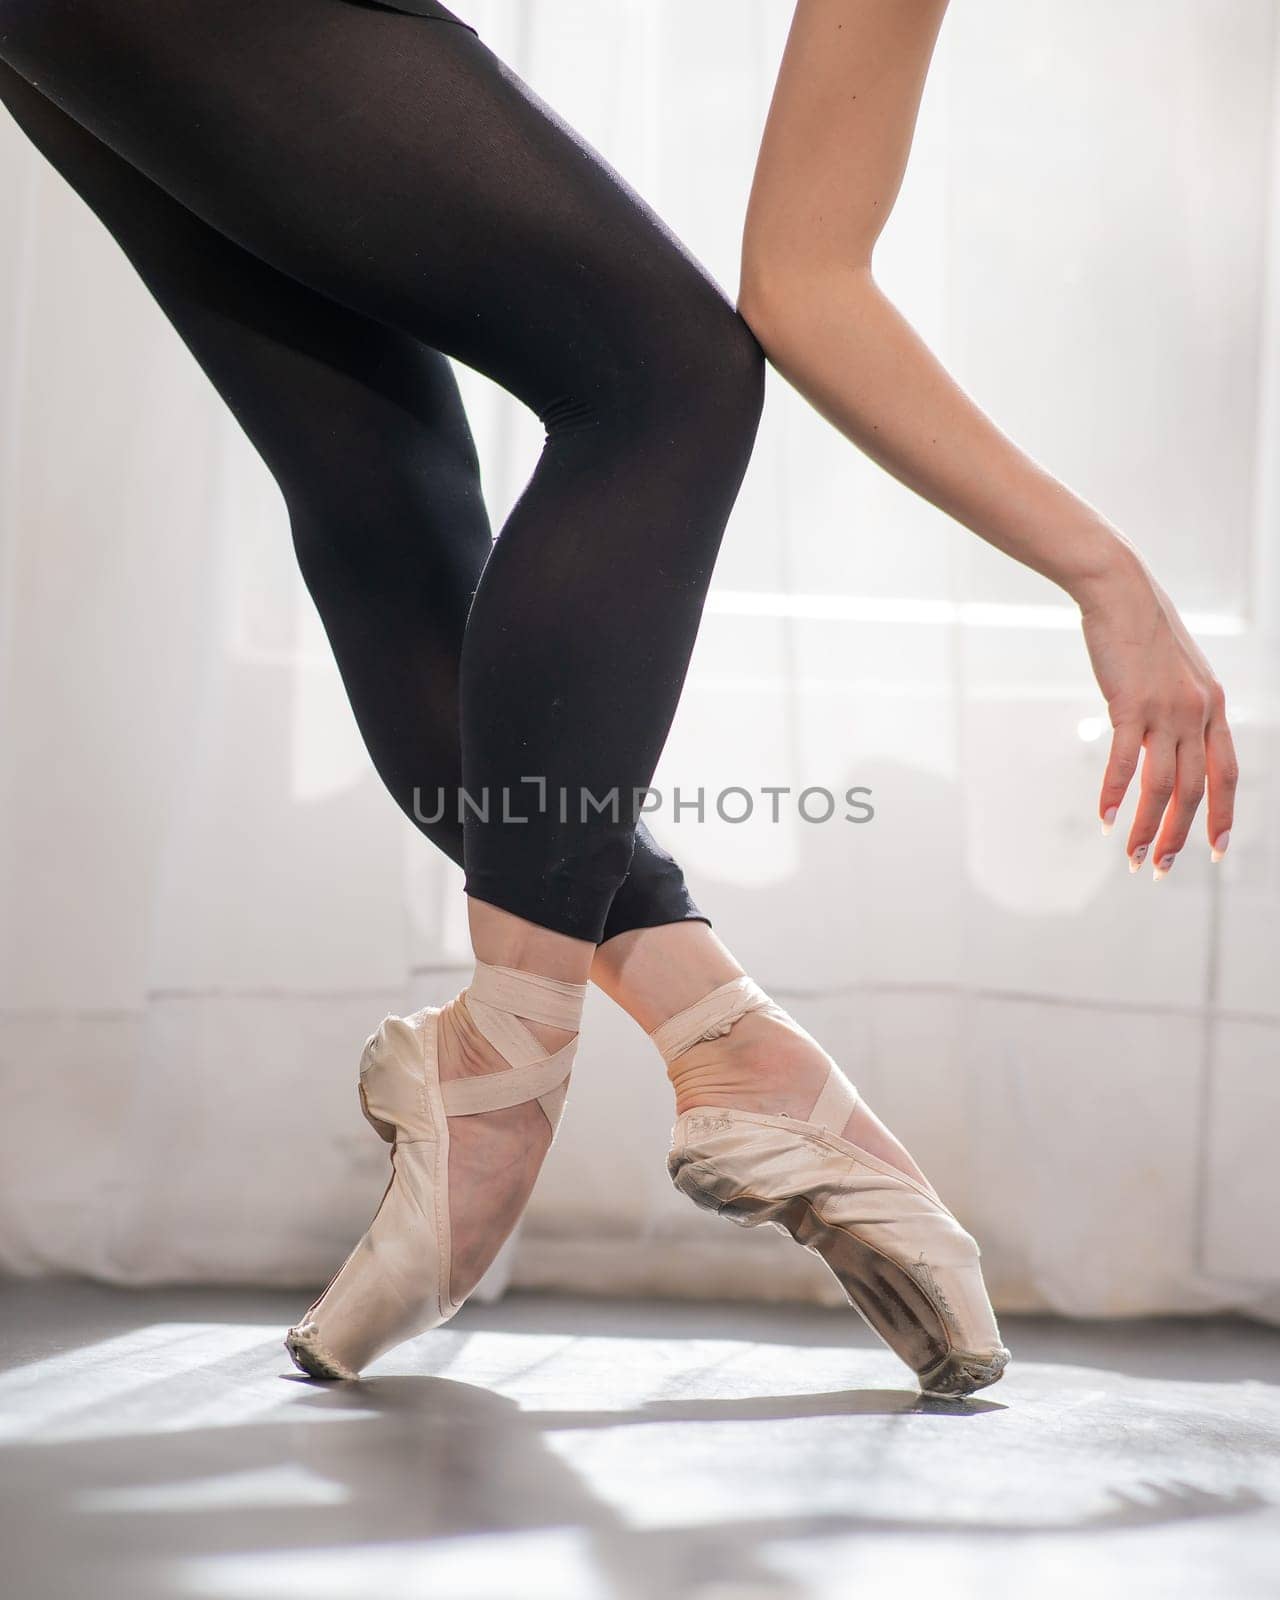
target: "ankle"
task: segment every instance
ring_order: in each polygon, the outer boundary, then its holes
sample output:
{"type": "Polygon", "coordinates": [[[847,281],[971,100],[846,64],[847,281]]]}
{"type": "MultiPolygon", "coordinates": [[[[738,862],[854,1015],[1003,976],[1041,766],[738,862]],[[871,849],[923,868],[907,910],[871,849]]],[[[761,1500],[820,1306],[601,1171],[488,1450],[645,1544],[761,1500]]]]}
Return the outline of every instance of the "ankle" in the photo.
{"type": "Polygon", "coordinates": [[[785,1013],[775,1008],[768,1011],[753,1011],[735,1020],[725,1035],[697,1041],[667,1063],[667,1075],[675,1096],[677,1116],[699,1105],[767,1112],[807,1105],[817,1096],[831,1066],[830,1059],[813,1038],[785,1013]]]}
{"type": "MultiPolygon", "coordinates": [[[[440,1044],[442,1077],[455,1077],[485,1074],[504,1069],[510,1065],[503,1053],[485,1036],[468,1004],[468,991],[464,990],[443,1006],[438,1019],[438,1037],[440,1044]]],[[[577,1031],[522,1018],[519,1024],[534,1036],[549,1055],[559,1050],[576,1037],[577,1031]]]]}
{"type": "Polygon", "coordinates": [[[674,1061],[667,1064],[667,1076],[672,1088],[677,1116],[696,1107],[723,1107],[737,1105],[744,1109],[754,1109],[742,1104],[744,1096],[751,1098],[751,1086],[743,1082],[744,1074],[726,1059],[723,1052],[707,1042],[694,1046],[674,1061]]]}
{"type": "Polygon", "coordinates": [[[507,1066],[500,1053],[483,1035],[466,1005],[466,994],[464,990],[441,1008],[437,1024],[441,1077],[459,1077],[491,1073],[507,1066]]]}
{"type": "Polygon", "coordinates": [[[590,972],[592,982],[649,1033],[672,1016],[694,1004],[716,988],[744,974],[741,967],[704,922],[685,922],[633,930],[615,936],[597,948],[590,972]]]}
{"type": "Polygon", "coordinates": [[[457,1000],[472,1033],[491,1054],[507,1055],[500,1039],[513,1028],[512,1042],[519,1051],[519,1038],[531,1034],[548,1054],[554,1054],[578,1036],[587,982],[567,981],[533,969],[519,969],[478,959],[475,976],[457,1000]],[[493,1027],[499,1028],[498,1045],[494,1044],[493,1027]]]}
{"type": "Polygon", "coordinates": [[[478,962],[560,982],[582,985],[588,981],[597,947],[591,942],[560,934],[468,896],[468,915],[472,946],[478,962]]]}

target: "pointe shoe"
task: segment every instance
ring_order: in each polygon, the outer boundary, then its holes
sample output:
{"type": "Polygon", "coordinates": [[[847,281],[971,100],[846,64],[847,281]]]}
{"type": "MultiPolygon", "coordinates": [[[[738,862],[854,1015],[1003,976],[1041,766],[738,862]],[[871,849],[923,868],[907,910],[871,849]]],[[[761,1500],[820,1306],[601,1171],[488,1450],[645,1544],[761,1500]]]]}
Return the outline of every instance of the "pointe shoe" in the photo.
{"type": "MultiPolygon", "coordinates": [[[[467,1010],[484,1037],[510,1065],[506,1070],[440,1080],[438,1054],[438,1008],[426,1008],[405,1018],[388,1017],[367,1043],[359,1067],[359,1097],[364,1116],[391,1146],[392,1175],[372,1224],[324,1291],[286,1336],[285,1346],[296,1365],[312,1377],[351,1380],[370,1362],[397,1344],[449,1321],[471,1290],[454,1298],[449,1197],[449,1119],[501,1109],[537,1099],[555,1135],[565,1100],[586,987],[512,969],[479,963],[464,998],[467,1010]],[[551,1055],[519,1018],[575,1032],[575,1037],[551,1055]]],[[[490,1263],[512,1230],[510,1226],[493,1239],[490,1263]]]]}
{"type": "MultiPolygon", "coordinates": [[[[677,1116],[667,1168],[676,1188],[698,1205],[745,1226],[772,1224],[823,1259],[866,1324],[915,1372],[924,1395],[960,1398],[998,1380],[1009,1358],[985,1290],[976,1243],[930,1189],[842,1137],[858,1095],[833,1068],[807,1119],[716,1107],[694,1107],[677,1116]]],[[[668,1064],[699,1040],[722,1036],[749,1010],[787,1016],[745,975],[721,986],[650,1034],[668,1064]]]]}

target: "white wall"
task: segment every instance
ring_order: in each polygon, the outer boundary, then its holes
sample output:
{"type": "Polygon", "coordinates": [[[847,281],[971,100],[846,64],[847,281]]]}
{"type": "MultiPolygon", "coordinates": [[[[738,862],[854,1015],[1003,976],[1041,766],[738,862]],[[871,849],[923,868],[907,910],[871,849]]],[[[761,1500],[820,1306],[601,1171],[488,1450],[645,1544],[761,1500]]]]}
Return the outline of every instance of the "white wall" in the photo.
{"type": "MultiPolygon", "coordinates": [[[[1127,528],[1195,623],[1230,692],[1245,776],[1231,852],[1219,869],[1191,851],[1159,888],[1124,871],[1121,830],[1104,842],[1093,818],[1105,744],[1081,738],[1102,711],[1071,616],[1051,586],[999,558],[862,461],[776,379],[658,788],[871,785],[878,814],[868,826],[655,821],[720,930],[758,979],[826,1042],[980,1237],[998,1303],[1102,1314],[1238,1306],[1280,1315],[1279,1181],[1270,1153],[1277,1089],[1276,864],[1277,498],[1276,8],[1250,1],[983,0],[948,17],[905,191],[881,252],[881,280],[1005,428],[1127,528]]],[[[316,619],[293,572],[282,506],[260,465],[95,220],[7,126],[0,128],[0,307],[2,549],[0,1059],[10,1114],[0,1126],[0,1266],[118,1276],[312,1283],[329,1273],[382,1192],[385,1153],[354,1114],[355,1053],[381,1013],[447,997],[466,976],[460,880],[402,821],[368,769],[316,619]]],[[[480,31],[624,172],[731,291],[745,189],[789,8],[762,0],[471,0],[480,31]]],[[[673,1195],[663,1169],[669,1111],[661,1065],[626,1018],[594,999],[565,1123],[513,1256],[518,1281],[730,1293],[831,1293],[812,1260],[780,1239],[725,1228],[673,1195]]],[[[535,421],[465,375],[495,513],[517,494],[539,443],[535,421]]]]}

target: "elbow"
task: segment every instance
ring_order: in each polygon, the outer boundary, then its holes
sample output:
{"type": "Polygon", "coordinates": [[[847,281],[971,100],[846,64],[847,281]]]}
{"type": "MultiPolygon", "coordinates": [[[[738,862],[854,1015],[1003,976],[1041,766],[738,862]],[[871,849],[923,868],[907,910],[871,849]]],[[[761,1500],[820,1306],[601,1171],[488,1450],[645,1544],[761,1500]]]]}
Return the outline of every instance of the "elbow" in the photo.
{"type": "Polygon", "coordinates": [[[786,297],[773,282],[748,274],[744,268],[739,294],[737,309],[765,353],[769,356],[776,341],[779,319],[785,316],[786,297]]]}
{"type": "Polygon", "coordinates": [[[766,353],[770,354],[784,331],[789,307],[793,307],[800,280],[801,260],[790,252],[785,255],[763,247],[748,233],[744,241],[738,304],[738,311],[766,353]]]}
{"type": "Polygon", "coordinates": [[[738,310],[767,355],[776,362],[790,350],[805,342],[810,331],[827,320],[834,305],[846,308],[860,283],[872,284],[870,262],[850,257],[835,257],[820,249],[798,244],[782,248],[761,246],[748,236],[744,243],[738,310]]]}

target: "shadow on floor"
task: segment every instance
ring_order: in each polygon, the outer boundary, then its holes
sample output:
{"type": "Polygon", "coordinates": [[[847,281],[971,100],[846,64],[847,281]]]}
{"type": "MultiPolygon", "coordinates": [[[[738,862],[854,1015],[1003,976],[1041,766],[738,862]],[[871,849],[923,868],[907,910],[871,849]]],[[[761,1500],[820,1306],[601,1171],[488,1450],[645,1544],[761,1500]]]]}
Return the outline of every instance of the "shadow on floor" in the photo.
{"type": "MultiPolygon", "coordinates": [[[[11,1377],[0,1380],[0,1422],[21,1401],[0,1454],[0,1537],[14,1597],[219,1595],[344,1594],[341,1561],[361,1564],[387,1547],[427,1554],[491,1540],[493,1572],[476,1594],[531,1594],[530,1574],[501,1567],[512,1535],[574,1533],[598,1594],[628,1600],[706,1595],[786,1600],[813,1592],[772,1564],[778,1545],[900,1535],[1002,1550],[1123,1530],[1172,1528],[1265,1512],[1271,1500],[1246,1469],[1251,1452],[1276,1454],[1280,1406],[1252,1425],[1243,1414],[1189,1453],[1181,1422],[1159,1407],[1127,1417],[1086,1388],[1059,1398],[1030,1389],[1020,1405],[985,1395],[963,1403],[925,1400],[912,1389],[865,1387],[778,1394],[762,1387],[783,1363],[801,1379],[838,1351],[871,1352],[871,1339],[846,1316],[804,1308],[634,1306],[514,1295],[497,1307],[471,1307],[425,1351],[435,1372],[391,1373],[348,1385],[318,1385],[291,1372],[277,1340],[261,1341],[262,1324],[283,1326],[303,1297],[192,1291],[135,1294],[80,1285],[8,1286],[0,1322],[11,1377]],[[1095,1493],[1070,1495],[967,1501],[955,1474],[999,1470],[1051,1483],[1089,1460],[1095,1493]],[[615,1406],[575,1406],[574,1340],[625,1340],[615,1406]],[[723,1396],[669,1391],[709,1386],[705,1358],[686,1357],[698,1341],[780,1353],[774,1363],[726,1371],[723,1396]],[[443,1374],[464,1367],[492,1334],[529,1340],[531,1360],[504,1368],[492,1387],[443,1374]],[[132,1332],[201,1325],[213,1353],[185,1363],[158,1339],[131,1344],[132,1332]],[[290,1564],[326,1561],[318,1588],[290,1564]],[[220,1328],[240,1334],[239,1346],[218,1355],[220,1328]],[[692,1487],[668,1496],[664,1477],[692,1487]],[[627,1402],[639,1384],[654,1397],[627,1402]]],[[[1020,1360],[1105,1369],[1165,1383],[1261,1365],[1275,1381],[1278,1343],[1231,1324],[1062,1325],[1011,1321],[1006,1335],[1020,1360]]],[[[609,1400],[610,1379],[595,1368],[590,1392],[609,1400]]],[[[1199,1439],[1213,1413],[1191,1421],[1199,1439]]]]}

